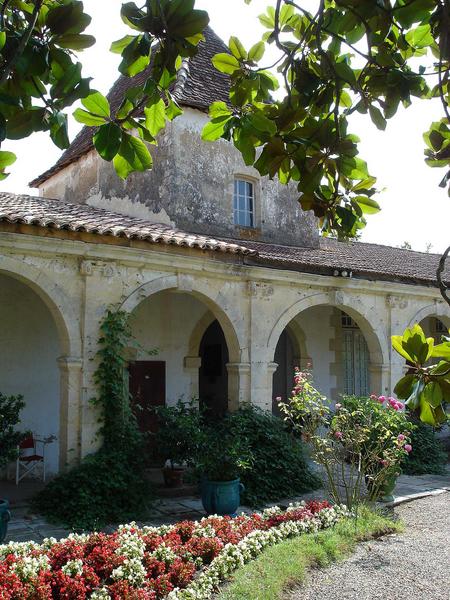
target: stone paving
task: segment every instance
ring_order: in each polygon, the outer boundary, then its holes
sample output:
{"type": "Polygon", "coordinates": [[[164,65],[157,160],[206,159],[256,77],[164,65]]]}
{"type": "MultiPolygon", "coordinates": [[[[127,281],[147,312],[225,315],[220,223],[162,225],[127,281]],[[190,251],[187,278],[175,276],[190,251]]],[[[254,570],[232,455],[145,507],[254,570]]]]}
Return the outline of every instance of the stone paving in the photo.
{"type": "MultiPolygon", "coordinates": [[[[67,536],[71,532],[63,528],[50,524],[40,516],[32,513],[26,502],[12,506],[12,518],[9,524],[7,541],[32,541],[40,542],[47,537],[54,537],[59,539],[67,536]]],[[[187,519],[197,520],[205,516],[200,499],[194,496],[157,500],[152,508],[149,520],[141,524],[152,525],[160,525],[187,519]]],[[[395,498],[394,505],[445,490],[450,491],[450,470],[445,476],[407,476],[403,475],[399,478],[395,492],[395,498]]],[[[290,503],[302,500],[321,499],[326,497],[325,490],[321,489],[297,497],[282,499],[275,504],[284,507],[290,503]]],[[[250,512],[249,508],[241,507],[240,511],[250,512]]],[[[105,531],[111,531],[115,528],[111,526],[105,531]]]]}

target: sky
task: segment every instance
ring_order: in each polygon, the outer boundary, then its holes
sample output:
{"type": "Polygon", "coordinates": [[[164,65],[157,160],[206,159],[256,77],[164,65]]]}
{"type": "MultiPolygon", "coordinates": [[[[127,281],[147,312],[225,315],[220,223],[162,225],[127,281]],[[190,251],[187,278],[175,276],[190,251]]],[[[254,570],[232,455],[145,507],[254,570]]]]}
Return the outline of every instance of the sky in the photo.
{"type": "MultiPolygon", "coordinates": [[[[442,252],[450,243],[450,200],[446,191],[438,186],[446,171],[442,169],[430,169],[423,160],[424,143],[422,136],[432,122],[442,118],[442,111],[438,102],[415,102],[408,110],[401,109],[389,123],[386,132],[379,132],[366,116],[354,115],[350,123],[350,130],[361,137],[360,154],[368,163],[370,173],[378,178],[377,186],[381,191],[377,199],[383,210],[378,214],[368,217],[368,224],[362,235],[362,241],[399,246],[407,240],[415,250],[425,251],[431,243],[431,252],[442,252]]],[[[92,87],[106,93],[117,77],[118,56],[109,52],[110,43],[129,32],[120,19],[121,0],[84,0],[86,12],[94,19],[86,32],[96,36],[97,44],[79,55],[84,66],[83,75],[93,77],[92,87]]],[[[259,40],[263,30],[256,17],[265,10],[270,0],[253,0],[249,7],[241,0],[196,0],[196,7],[209,11],[211,27],[227,42],[231,35],[237,35],[247,47],[259,40]]],[[[19,142],[8,142],[2,147],[17,153],[18,159],[10,169],[11,175],[0,184],[0,190],[18,193],[37,193],[28,187],[28,182],[54,164],[61,153],[46,134],[40,133],[19,142]]],[[[80,126],[71,119],[70,136],[72,140],[80,126]]]]}

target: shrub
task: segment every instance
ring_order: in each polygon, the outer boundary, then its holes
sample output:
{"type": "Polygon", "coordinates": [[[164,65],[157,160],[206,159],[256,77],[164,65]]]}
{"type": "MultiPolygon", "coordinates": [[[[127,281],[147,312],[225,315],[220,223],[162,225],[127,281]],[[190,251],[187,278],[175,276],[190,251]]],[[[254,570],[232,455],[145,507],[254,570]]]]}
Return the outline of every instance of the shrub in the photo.
{"type": "Polygon", "coordinates": [[[242,497],[243,502],[252,506],[256,506],[269,502],[319,488],[321,484],[320,480],[311,472],[305,459],[302,442],[287,431],[282,420],[265,411],[249,405],[232,414],[228,415],[225,422],[233,435],[247,441],[252,459],[252,467],[241,472],[241,480],[245,487],[242,497]]]}
{"type": "Polygon", "coordinates": [[[437,438],[434,428],[421,422],[417,425],[417,429],[412,432],[411,441],[413,449],[411,453],[407,456],[402,465],[402,469],[405,474],[412,475],[435,474],[441,475],[445,473],[445,469],[447,461],[447,455],[443,448],[441,441],[437,438]]]}
{"type": "Polygon", "coordinates": [[[388,482],[399,474],[401,462],[412,449],[409,436],[414,426],[408,421],[403,409],[404,405],[393,398],[372,395],[370,398],[346,397],[333,408],[332,403],[313,386],[311,372],[301,372],[296,368],[293,395],[289,403],[280,403],[280,408],[294,428],[310,443],[314,461],[321,465],[325,472],[332,497],[335,502],[339,503],[343,496],[348,506],[352,508],[359,503],[367,485],[370,500],[375,500],[382,494],[388,482]]]}
{"type": "Polygon", "coordinates": [[[0,468],[4,467],[11,461],[16,459],[17,455],[17,446],[25,434],[16,431],[15,427],[20,421],[19,415],[25,404],[22,396],[6,396],[0,393],[0,468]]]}
{"type": "Polygon", "coordinates": [[[101,421],[102,446],[98,452],[83,459],[80,465],[54,479],[33,501],[34,507],[50,519],[61,522],[73,529],[88,529],[97,528],[109,523],[122,521],[143,515],[150,495],[149,484],[145,477],[144,451],[144,439],[138,429],[135,417],[132,413],[124,379],[124,350],[131,336],[126,313],[119,311],[108,311],[100,325],[101,334],[97,356],[99,361],[94,377],[99,395],[92,402],[101,409],[101,421]]]}
{"type": "Polygon", "coordinates": [[[53,480],[33,499],[32,504],[35,509],[46,516],[50,521],[62,523],[73,530],[93,530],[101,528],[108,524],[122,522],[133,519],[141,519],[145,517],[152,496],[150,484],[142,475],[141,452],[134,458],[129,454],[117,453],[102,449],[97,453],[87,456],[80,465],[60,475],[53,480]]]}

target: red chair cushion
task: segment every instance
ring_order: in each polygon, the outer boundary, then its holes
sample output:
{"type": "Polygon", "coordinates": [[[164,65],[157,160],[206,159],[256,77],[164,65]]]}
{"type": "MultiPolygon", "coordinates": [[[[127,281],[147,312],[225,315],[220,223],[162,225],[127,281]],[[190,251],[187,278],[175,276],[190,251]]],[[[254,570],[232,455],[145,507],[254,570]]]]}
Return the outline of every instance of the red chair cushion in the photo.
{"type": "Polygon", "coordinates": [[[20,462],[28,462],[39,461],[43,461],[43,456],[36,455],[32,455],[30,456],[24,456],[19,458],[20,462]]]}

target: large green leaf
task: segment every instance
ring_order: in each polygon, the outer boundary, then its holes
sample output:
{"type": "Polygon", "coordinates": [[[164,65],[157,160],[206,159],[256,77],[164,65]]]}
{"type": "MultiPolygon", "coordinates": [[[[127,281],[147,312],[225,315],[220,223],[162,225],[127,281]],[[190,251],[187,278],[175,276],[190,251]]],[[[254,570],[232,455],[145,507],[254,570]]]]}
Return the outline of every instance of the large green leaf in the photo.
{"type": "Polygon", "coordinates": [[[213,64],[217,70],[223,73],[228,74],[232,74],[236,71],[240,69],[240,65],[238,60],[233,56],[229,54],[225,53],[220,53],[215,55],[212,59],[213,64]]]}
{"type": "Polygon", "coordinates": [[[119,177],[126,179],[130,173],[137,171],[142,172],[152,167],[152,158],[148,149],[144,142],[139,138],[123,133],[121,145],[117,154],[113,160],[114,167],[119,177]]]}
{"type": "Polygon", "coordinates": [[[412,393],[414,384],[416,379],[413,374],[408,374],[398,381],[394,389],[394,393],[396,394],[398,398],[402,399],[406,399],[410,397],[412,393]]]}
{"type": "Polygon", "coordinates": [[[117,154],[121,145],[122,139],[122,130],[116,123],[106,123],[99,128],[93,138],[94,146],[102,158],[107,161],[111,161],[117,154]]]}
{"type": "Polygon", "coordinates": [[[66,34],[54,38],[54,42],[60,47],[78,51],[83,50],[92,46],[95,44],[96,40],[94,36],[83,34],[66,34]]]}
{"type": "Polygon", "coordinates": [[[86,98],[82,99],[82,103],[85,108],[91,113],[97,116],[108,118],[110,117],[110,106],[108,101],[100,92],[96,91],[92,91],[86,98]]]}
{"type": "Polygon", "coordinates": [[[373,214],[378,213],[381,209],[378,203],[374,200],[367,196],[359,195],[354,198],[354,200],[360,207],[363,213],[369,214],[373,214]]]}
{"type": "Polygon", "coordinates": [[[202,134],[202,139],[206,141],[214,141],[219,139],[223,135],[226,126],[232,117],[228,115],[224,115],[224,116],[216,118],[207,123],[203,129],[202,134]]]}
{"type": "Polygon", "coordinates": [[[407,352],[403,346],[403,336],[396,335],[391,338],[393,347],[396,351],[398,353],[409,362],[415,362],[413,357],[407,352]]]}
{"type": "Polygon", "coordinates": [[[73,115],[76,121],[89,126],[96,126],[103,125],[107,120],[103,117],[97,116],[93,114],[82,109],[79,108],[74,111],[73,115]]]}
{"type": "Polygon", "coordinates": [[[434,381],[432,381],[425,386],[422,393],[423,397],[433,408],[437,408],[442,402],[443,398],[443,394],[441,389],[438,383],[434,381]]]}
{"type": "Polygon", "coordinates": [[[151,135],[155,138],[161,130],[165,127],[166,115],[165,109],[165,105],[164,101],[160,97],[149,106],[145,107],[144,111],[145,115],[145,125],[151,135]]]}
{"type": "Polygon", "coordinates": [[[0,169],[2,170],[11,165],[15,162],[17,157],[14,153],[7,151],[0,151],[0,169]]]}
{"type": "Polygon", "coordinates": [[[231,36],[229,42],[229,47],[232,54],[237,60],[247,60],[248,55],[243,45],[237,37],[231,36]]]}
{"type": "Polygon", "coordinates": [[[433,357],[443,358],[449,360],[450,360],[450,343],[448,342],[443,342],[445,343],[438,344],[433,347],[432,354],[433,357]]]}

